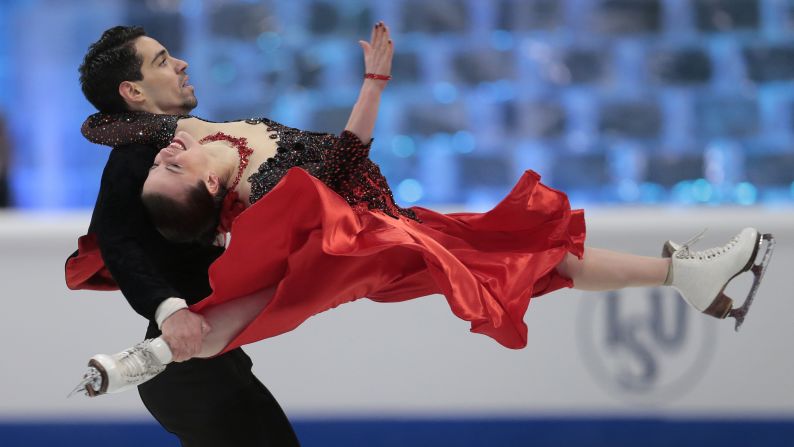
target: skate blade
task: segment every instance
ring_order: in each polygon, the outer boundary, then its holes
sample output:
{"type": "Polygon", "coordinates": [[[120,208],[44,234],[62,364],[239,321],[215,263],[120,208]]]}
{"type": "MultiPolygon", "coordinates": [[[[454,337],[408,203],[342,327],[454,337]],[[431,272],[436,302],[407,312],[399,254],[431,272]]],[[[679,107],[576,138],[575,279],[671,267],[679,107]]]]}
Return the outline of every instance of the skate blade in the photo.
{"type": "Polygon", "coordinates": [[[775,240],[772,234],[762,234],[759,240],[759,246],[766,241],[766,250],[760,264],[755,264],[755,259],[752,261],[753,263],[749,269],[753,273],[754,277],[752,286],[744,302],[741,307],[732,309],[727,316],[732,317],[736,320],[735,331],[738,331],[742,325],[751,305],[753,302],[763,278],[770,260],[775,244],[775,240]]]}
{"type": "Polygon", "coordinates": [[[85,377],[67,396],[68,399],[75,395],[81,393],[86,396],[90,396],[88,390],[90,389],[90,385],[93,379],[89,377],[85,377]]]}
{"type": "Polygon", "coordinates": [[[82,391],[84,391],[84,386],[81,381],[81,383],[79,385],[73,389],[67,396],[67,399],[70,398],[75,395],[82,391]]]}
{"type": "Polygon", "coordinates": [[[89,397],[94,397],[101,394],[94,389],[93,385],[99,380],[103,379],[102,373],[93,367],[90,367],[88,372],[84,374],[83,378],[80,382],[67,396],[68,399],[79,393],[89,397]]]}

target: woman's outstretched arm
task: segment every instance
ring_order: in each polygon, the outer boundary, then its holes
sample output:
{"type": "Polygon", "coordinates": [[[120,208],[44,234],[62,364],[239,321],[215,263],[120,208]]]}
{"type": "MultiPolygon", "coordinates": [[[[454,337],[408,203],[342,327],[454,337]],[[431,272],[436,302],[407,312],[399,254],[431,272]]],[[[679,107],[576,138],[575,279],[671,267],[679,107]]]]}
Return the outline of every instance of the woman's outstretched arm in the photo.
{"type": "MultiPolygon", "coordinates": [[[[381,94],[388,81],[379,79],[364,79],[362,87],[357,101],[353,108],[345,130],[350,131],[366,144],[370,141],[377,116],[381,94]]],[[[382,21],[373,28],[371,42],[358,41],[364,51],[365,65],[365,72],[390,77],[393,52],[393,47],[388,28],[382,21]]]]}

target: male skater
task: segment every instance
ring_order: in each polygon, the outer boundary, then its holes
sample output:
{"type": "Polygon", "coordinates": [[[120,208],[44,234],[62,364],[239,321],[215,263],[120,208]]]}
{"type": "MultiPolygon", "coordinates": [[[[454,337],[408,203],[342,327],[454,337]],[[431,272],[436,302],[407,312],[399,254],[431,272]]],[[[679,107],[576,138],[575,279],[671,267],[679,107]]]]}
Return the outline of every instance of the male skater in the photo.
{"type": "MultiPolygon", "coordinates": [[[[120,290],[135,311],[150,321],[145,337],[152,338],[162,334],[172,350],[175,361],[159,376],[138,388],[145,406],[164,428],[178,436],[184,446],[297,446],[298,442],[290,424],[275,399],[251,371],[252,361],[240,348],[211,359],[185,360],[199,351],[203,331],[211,330],[202,317],[185,309],[210,293],[207,272],[210,265],[224,250],[219,247],[173,244],[161,237],[149,220],[140,200],[140,190],[159,148],[140,144],[129,144],[112,148],[104,170],[99,193],[87,235],[80,238],[78,250],[66,262],[66,283],[71,289],[120,290]]],[[[85,97],[102,113],[137,111],[177,115],[188,114],[197,104],[193,86],[188,84],[187,63],[174,57],[157,41],[147,36],[142,28],[118,26],[107,30],[89,49],[79,70],[81,86],[85,97]]]]}

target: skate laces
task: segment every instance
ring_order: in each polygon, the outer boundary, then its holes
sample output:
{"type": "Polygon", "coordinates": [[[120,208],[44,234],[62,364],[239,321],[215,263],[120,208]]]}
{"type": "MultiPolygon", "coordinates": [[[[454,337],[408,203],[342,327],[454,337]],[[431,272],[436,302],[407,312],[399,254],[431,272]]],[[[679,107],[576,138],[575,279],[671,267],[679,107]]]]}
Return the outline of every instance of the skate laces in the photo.
{"type": "Polygon", "coordinates": [[[701,239],[708,229],[708,227],[683,244],[679,250],[675,252],[675,257],[679,259],[709,259],[717,257],[729,251],[739,240],[739,235],[735,236],[725,245],[711,248],[695,252],[691,251],[691,246],[701,239]]]}
{"type": "Polygon", "coordinates": [[[144,341],[123,352],[118,360],[119,365],[124,377],[135,379],[158,373],[165,368],[148,348],[149,342],[144,341]]]}
{"type": "Polygon", "coordinates": [[[702,238],[708,230],[708,228],[706,228],[688,240],[684,243],[682,244],[681,248],[689,250],[688,249],[702,238]]]}

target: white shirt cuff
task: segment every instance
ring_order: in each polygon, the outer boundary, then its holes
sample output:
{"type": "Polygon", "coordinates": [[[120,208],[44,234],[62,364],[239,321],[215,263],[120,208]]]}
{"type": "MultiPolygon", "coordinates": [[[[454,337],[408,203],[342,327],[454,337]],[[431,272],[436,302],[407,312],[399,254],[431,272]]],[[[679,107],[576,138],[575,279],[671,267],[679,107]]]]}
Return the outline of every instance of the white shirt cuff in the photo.
{"type": "Polygon", "coordinates": [[[184,299],[172,297],[173,298],[168,298],[161,303],[156,310],[155,314],[155,318],[158,328],[162,329],[162,325],[165,320],[177,311],[188,307],[186,302],[184,299]]]}

